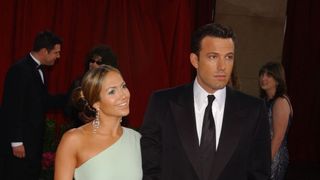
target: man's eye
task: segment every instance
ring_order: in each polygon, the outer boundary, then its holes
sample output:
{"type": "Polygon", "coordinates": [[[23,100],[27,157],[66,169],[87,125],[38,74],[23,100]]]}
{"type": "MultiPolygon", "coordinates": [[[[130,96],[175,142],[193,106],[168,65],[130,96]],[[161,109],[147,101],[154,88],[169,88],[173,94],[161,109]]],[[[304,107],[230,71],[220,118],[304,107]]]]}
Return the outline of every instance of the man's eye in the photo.
{"type": "Polygon", "coordinates": [[[216,59],[218,57],[215,55],[211,55],[210,54],[209,59],[216,59]]]}
{"type": "Polygon", "coordinates": [[[234,56],[233,55],[230,55],[226,56],[226,59],[231,60],[235,59],[234,58],[234,56]]]}

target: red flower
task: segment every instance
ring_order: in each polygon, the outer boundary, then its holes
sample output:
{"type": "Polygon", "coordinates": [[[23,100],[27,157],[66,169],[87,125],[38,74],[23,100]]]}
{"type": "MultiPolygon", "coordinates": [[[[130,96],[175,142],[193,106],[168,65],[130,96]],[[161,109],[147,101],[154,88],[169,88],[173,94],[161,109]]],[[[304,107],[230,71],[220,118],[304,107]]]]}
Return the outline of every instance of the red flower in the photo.
{"type": "Polygon", "coordinates": [[[55,153],[53,152],[44,152],[42,155],[42,169],[44,169],[44,170],[48,169],[53,166],[55,157],[55,153]]]}

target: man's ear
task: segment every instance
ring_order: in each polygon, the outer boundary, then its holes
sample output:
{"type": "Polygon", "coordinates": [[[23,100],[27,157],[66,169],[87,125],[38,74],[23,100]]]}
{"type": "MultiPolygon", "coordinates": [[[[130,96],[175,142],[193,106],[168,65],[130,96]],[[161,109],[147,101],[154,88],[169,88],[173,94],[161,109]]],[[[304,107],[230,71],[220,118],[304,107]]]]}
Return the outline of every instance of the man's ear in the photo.
{"type": "Polygon", "coordinates": [[[47,49],[45,48],[41,48],[40,51],[41,54],[44,55],[48,54],[49,53],[47,49]]]}
{"type": "Polygon", "coordinates": [[[194,68],[195,67],[197,70],[198,66],[198,62],[199,64],[198,57],[195,53],[190,53],[190,61],[194,68]]]}

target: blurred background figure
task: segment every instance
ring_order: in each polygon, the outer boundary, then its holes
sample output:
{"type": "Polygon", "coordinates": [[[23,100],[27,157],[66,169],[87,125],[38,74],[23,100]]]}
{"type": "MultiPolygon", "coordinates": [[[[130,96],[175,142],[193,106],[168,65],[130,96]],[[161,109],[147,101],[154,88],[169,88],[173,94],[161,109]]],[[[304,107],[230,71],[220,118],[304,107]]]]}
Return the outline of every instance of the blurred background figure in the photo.
{"type": "Polygon", "coordinates": [[[34,180],[39,179],[41,168],[41,160],[42,156],[45,126],[45,113],[50,108],[60,108],[64,107],[65,99],[64,95],[49,95],[47,88],[46,74],[44,70],[44,66],[53,66],[60,57],[62,39],[50,31],[42,31],[37,34],[34,41],[32,50],[24,57],[11,66],[6,74],[3,97],[1,117],[3,129],[2,129],[4,137],[1,143],[0,150],[4,152],[4,177],[1,177],[1,180],[34,180]]]}
{"type": "Polygon", "coordinates": [[[285,177],[287,169],[289,162],[289,156],[287,146],[287,142],[288,132],[293,114],[293,111],[290,100],[286,93],[287,88],[286,86],[284,69],[280,63],[272,62],[268,62],[260,69],[259,74],[260,96],[262,98],[265,100],[268,108],[268,113],[270,126],[271,140],[272,163],[271,168],[271,180],[283,180],[285,177]]]}
{"type": "Polygon", "coordinates": [[[238,73],[236,63],[234,63],[230,79],[228,83],[228,86],[233,88],[234,89],[239,90],[241,89],[240,82],[238,75],[238,73]]]}
{"type": "Polygon", "coordinates": [[[90,50],[86,56],[84,64],[85,66],[84,72],[81,77],[80,77],[74,81],[68,91],[67,96],[69,100],[69,101],[65,109],[65,115],[70,119],[71,127],[78,127],[84,124],[84,120],[85,121],[89,120],[87,116],[73,105],[71,99],[71,95],[74,89],[81,86],[82,77],[88,70],[96,68],[100,66],[101,65],[109,65],[113,67],[118,68],[117,58],[110,47],[106,45],[101,44],[96,46],[90,50]]]}
{"type": "Polygon", "coordinates": [[[117,58],[110,47],[106,45],[97,45],[87,54],[85,62],[85,72],[90,69],[95,68],[96,68],[100,65],[104,64],[105,65],[109,65],[113,67],[118,68],[117,58]]]}

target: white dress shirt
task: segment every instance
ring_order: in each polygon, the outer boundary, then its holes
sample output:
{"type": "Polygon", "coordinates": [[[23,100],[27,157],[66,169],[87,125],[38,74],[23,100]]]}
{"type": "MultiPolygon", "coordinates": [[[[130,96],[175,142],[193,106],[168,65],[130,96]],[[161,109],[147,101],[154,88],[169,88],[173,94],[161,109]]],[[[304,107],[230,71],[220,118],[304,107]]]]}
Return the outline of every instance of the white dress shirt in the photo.
{"type": "Polygon", "coordinates": [[[215,123],[216,141],[216,149],[217,149],[221,132],[223,120],[223,115],[225,107],[226,93],[226,88],[220,89],[215,92],[212,94],[210,94],[203,89],[198,82],[196,78],[193,85],[194,101],[195,113],[196,121],[196,125],[199,143],[200,146],[200,144],[202,131],[203,120],[205,109],[208,103],[208,100],[207,96],[209,95],[213,95],[215,96],[215,100],[213,102],[212,107],[212,111],[215,123]]]}
{"type": "MultiPolygon", "coordinates": [[[[41,65],[40,61],[38,60],[30,53],[31,58],[39,65],[37,66],[41,65]]],[[[39,72],[43,83],[44,83],[44,77],[43,73],[41,69],[38,69],[39,72]]]]}

